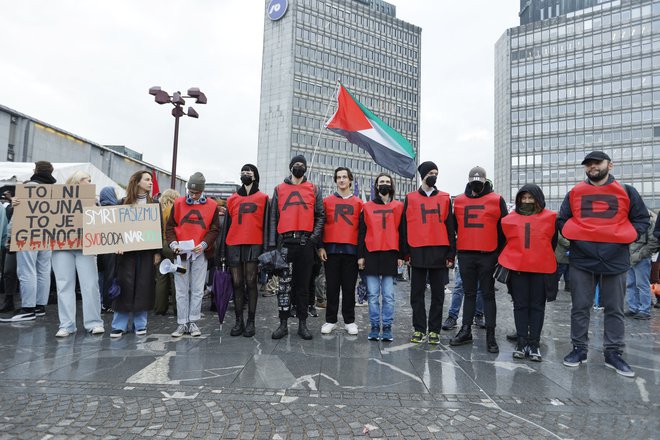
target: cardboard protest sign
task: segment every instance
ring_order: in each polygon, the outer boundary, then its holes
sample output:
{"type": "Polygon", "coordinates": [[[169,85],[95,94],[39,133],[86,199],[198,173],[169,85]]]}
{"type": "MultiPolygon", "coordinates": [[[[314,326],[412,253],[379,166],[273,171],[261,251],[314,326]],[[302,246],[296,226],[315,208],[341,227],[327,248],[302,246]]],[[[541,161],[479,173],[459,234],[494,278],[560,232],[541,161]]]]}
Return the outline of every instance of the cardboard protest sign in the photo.
{"type": "Polygon", "coordinates": [[[95,206],[95,185],[91,184],[75,185],[56,184],[52,185],[21,185],[16,185],[16,197],[21,203],[14,208],[11,243],[10,251],[68,250],[82,249],[82,215],[84,207],[95,206]]]}
{"type": "Polygon", "coordinates": [[[83,219],[83,251],[84,255],[95,254],[105,254],[120,251],[124,252],[140,250],[157,249],[162,249],[161,216],[159,203],[142,205],[128,205],[93,207],[85,209],[83,219]]]}

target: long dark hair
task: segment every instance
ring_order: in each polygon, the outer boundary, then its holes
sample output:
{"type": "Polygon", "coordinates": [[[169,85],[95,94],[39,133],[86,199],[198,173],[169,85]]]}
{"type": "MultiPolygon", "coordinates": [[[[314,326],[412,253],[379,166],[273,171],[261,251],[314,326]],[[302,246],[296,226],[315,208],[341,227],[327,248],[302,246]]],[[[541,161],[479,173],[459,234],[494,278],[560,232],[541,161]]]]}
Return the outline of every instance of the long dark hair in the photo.
{"type": "MultiPolygon", "coordinates": [[[[126,196],[124,200],[124,204],[131,205],[136,203],[138,199],[138,186],[144,174],[152,174],[148,171],[142,170],[135,172],[130,178],[126,190],[126,196]]],[[[147,203],[152,203],[153,201],[152,197],[147,193],[147,203]]]]}

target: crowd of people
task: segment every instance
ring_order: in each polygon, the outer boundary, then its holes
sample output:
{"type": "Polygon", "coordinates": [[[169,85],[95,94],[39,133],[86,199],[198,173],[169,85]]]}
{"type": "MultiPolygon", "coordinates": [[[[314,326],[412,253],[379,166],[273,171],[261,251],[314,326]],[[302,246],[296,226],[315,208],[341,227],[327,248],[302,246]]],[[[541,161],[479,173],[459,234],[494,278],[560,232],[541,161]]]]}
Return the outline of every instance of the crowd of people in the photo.
{"type": "MultiPolygon", "coordinates": [[[[614,166],[606,153],[594,150],[581,161],[587,177],[567,193],[558,214],[546,208],[544,191],[536,184],[524,184],[517,193],[511,213],[480,165],[470,169],[464,193],[454,198],[436,188],[439,169],[431,160],[419,164],[420,188],[397,198],[395,177],[382,172],[373,180],[374,194],[367,203],[354,194],[352,170],[341,166],[334,171],[335,192],[323,198],[319,187],[306,179],[307,161],[301,154],[290,159],[287,178],[275,188],[271,197],[259,190],[259,169],[250,163],[240,169],[241,188],[225,202],[205,197],[205,177],[198,171],[189,178],[185,196],[169,189],[159,196],[163,234],[162,248],[91,256],[76,250],[8,252],[12,211],[21,201],[6,193],[6,209],[0,210],[0,228],[3,232],[3,261],[5,301],[0,322],[30,321],[45,314],[52,272],[56,283],[60,325],[56,337],[67,337],[76,331],[76,277],[80,286],[84,330],[96,335],[105,333],[101,312],[113,312],[110,337],[119,337],[128,332],[146,335],[149,311],[164,315],[172,302],[178,320],[172,338],[202,335],[199,322],[209,265],[228,265],[233,284],[235,319],[230,336],[254,337],[259,284],[266,284],[257,261],[266,252],[280,252],[287,266],[270,274],[275,283],[279,324],[272,333],[273,340],[287,336],[292,315],[298,318],[297,334],[306,341],[314,337],[307,324],[308,310],[314,314],[314,283],[321,263],[325,273],[325,320],[320,333],[328,335],[337,329],[340,309],[345,331],[351,336],[359,333],[355,318],[357,280],[366,285],[369,314],[368,340],[394,341],[395,294],[393,285],[402,267],[410,268],[411,343],[440,344],[440,331],[459,328],[448,344],[455,346],[473,343],[473,324],[486,329],[486,351],[497,354],[495,280],[504,283],[512,297],[515,326],[513,358],[542,361],[541,340],[546,303],[555,300],[561,276],[571,297],[571,350],[562,363],[574,368],[587,361],[590,314],[596,290],[604,313],[604,363],[623,376],[634,377],[634,372],[624,359],[624,317],[645,320],[651,318],[652,296],[650,287],[651,259],[659,247],[660,227],[634,187],[618,182],[610,172],[614,166]],[[450,269],[455,271],[454,289],[447,317],[443,322],[443,305],[450,269]],[[177,259],[180,270],[164,274],[156,270],[162,258],[177,259]],[[109,290],[118,283],[120,294],[110,302],[109,290]],[[21,306],[13,311],[19,283],[21,306]],[[430,306],[426,305],[426,291],[430,289],[430,306]],[[462,302],[462,322],[458,322],[462,302]]],[[[102,206],[153,204],[151,173],[141,170],[130,177],[124,198],[118,200],[112,188],[102,188],[99,201],[102,206]]],[[[28,185],[55,184],[50,163],[38,161],[28,185]]],[[[83,185],[92,183],[89,175],[77,171],[65,183],[83,185]]]]}

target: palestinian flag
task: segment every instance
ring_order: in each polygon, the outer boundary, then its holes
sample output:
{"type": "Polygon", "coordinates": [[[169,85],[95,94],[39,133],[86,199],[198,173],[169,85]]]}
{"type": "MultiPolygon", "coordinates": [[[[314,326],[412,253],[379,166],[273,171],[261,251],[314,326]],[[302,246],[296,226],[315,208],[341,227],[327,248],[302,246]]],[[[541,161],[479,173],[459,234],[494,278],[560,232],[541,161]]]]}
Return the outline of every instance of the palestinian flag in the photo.
{"type": "Polygon", "coordinates": [[[366,150],[377,164],[406,178],[414,178],[416,170],[415,153],[411,144],[400,134],[380,119],[352,96],[346,88],[340,83],[338,97],[338,107],[333,116],[326,122],[325,127],[330,130],[345,137],[350,142],[366,150]]]}

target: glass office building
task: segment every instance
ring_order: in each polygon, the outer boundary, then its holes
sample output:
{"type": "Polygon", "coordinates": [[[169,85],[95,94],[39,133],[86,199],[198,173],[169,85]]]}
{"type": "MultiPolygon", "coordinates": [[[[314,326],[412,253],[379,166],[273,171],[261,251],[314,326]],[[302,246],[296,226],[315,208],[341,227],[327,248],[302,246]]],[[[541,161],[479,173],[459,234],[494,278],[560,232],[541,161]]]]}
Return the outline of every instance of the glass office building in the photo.
{"type": "MultiPolygon", "coordinates": [[[[270,194],[275,186],[287,176],[290,157],[302,153],[308,160],[308,179],[321,187],[325,196],[334,190],[333,173],[337,166],[346,166],[352,170],[359,188],[369,196],[372,182],[377,174],[386,170],[375,164],[366,152],[337,135],[321,127],[337,108],[335,94],[338,80],[350,90],[357,99],[410,141],[419,157],[420,58],[421,28],[397,19],[395,6],[381,0],[266,0],[258,150],[258,164],[262,189],[270,194]]],[[[394,176],[398,196],[416,189],[416,180],[394,176]]]]}
{"type": "MultiPolygon", "coordinates": [[[[660,145],[660,2],[649,0],[590,1],[588,7],[545,19],[539,14],[536,20],[506,31],[495,46],[495,187],[509,202],[524,183],[537,183],[545,192],[549,208],[557,210],[567,191],[586,177],[581,162],[586,153],[593,150],[602,150],[609,154],[615,166],[612,173],[619,181],[636,186],[649,208],[660,209],[660,145]]],[[[555,4],[559,1],[532,0],[525,3],[555,4]]]]}

